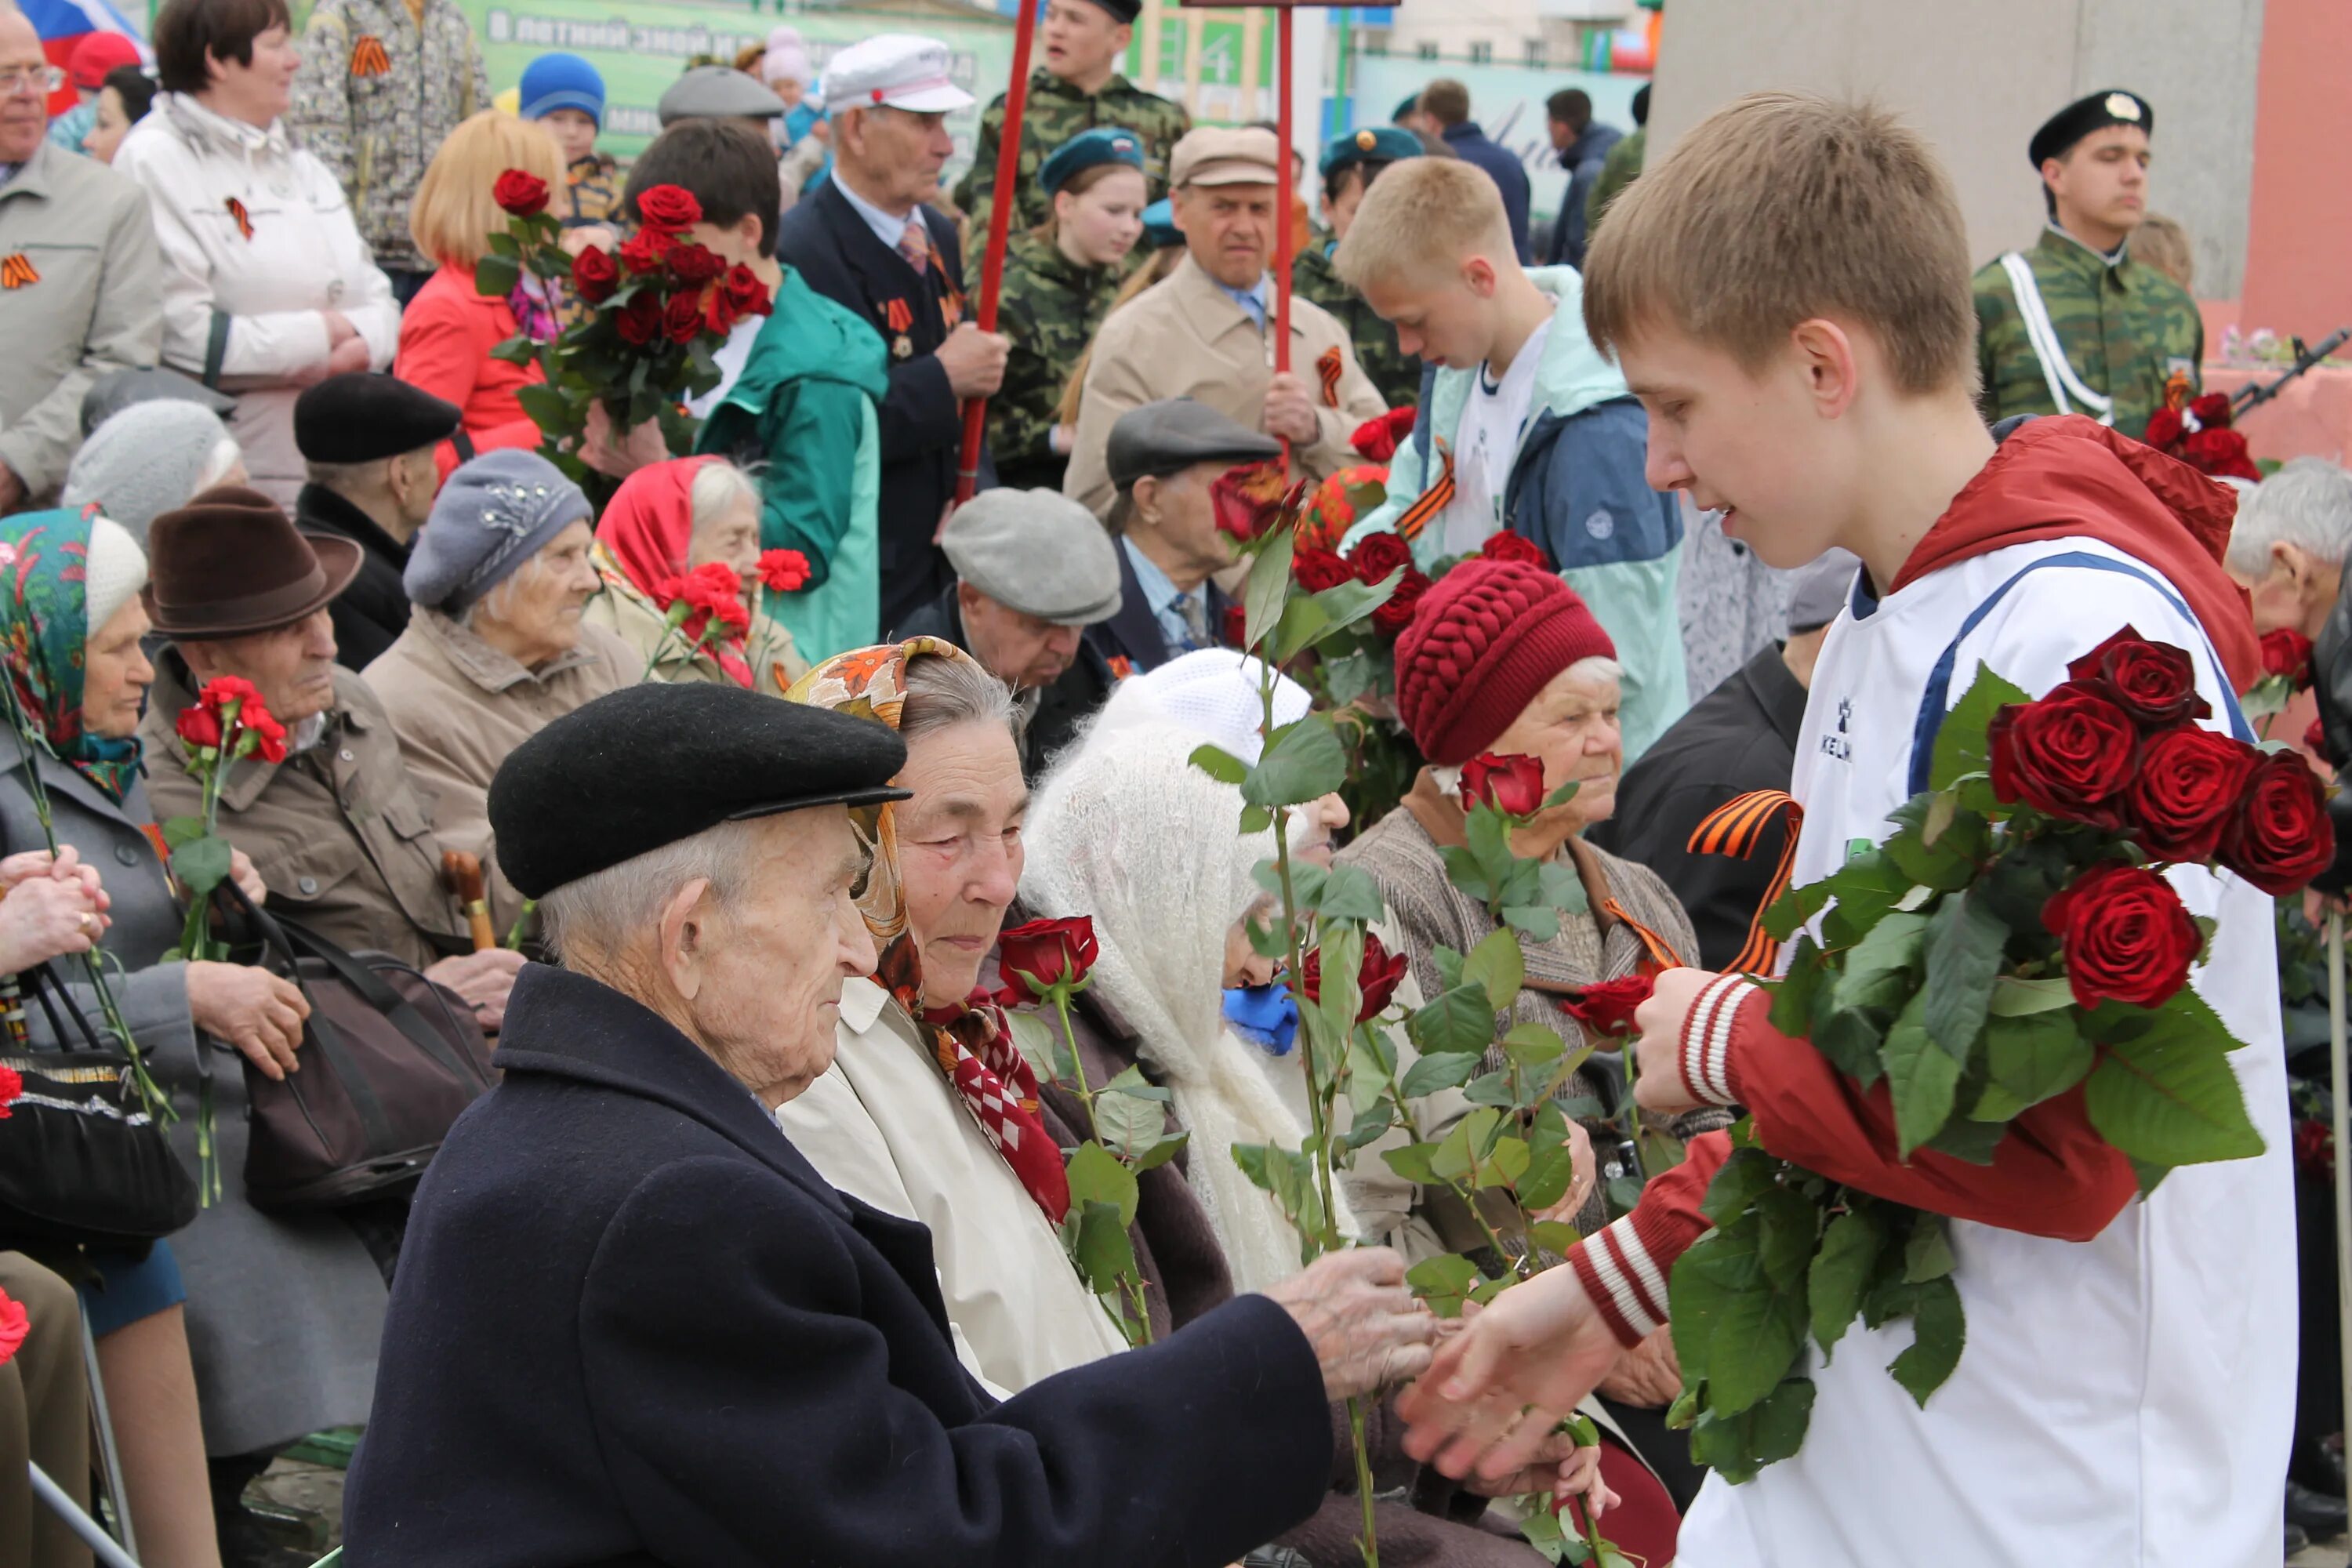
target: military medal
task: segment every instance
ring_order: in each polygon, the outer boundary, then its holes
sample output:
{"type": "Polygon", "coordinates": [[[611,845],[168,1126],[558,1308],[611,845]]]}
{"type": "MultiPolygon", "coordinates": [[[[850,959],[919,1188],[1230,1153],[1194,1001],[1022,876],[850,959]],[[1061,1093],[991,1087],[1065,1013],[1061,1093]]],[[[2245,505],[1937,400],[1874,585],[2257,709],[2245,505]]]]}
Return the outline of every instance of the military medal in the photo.
{"type": "Polygon", "coordinates": [[[38,282],[40,279],[39,274],[26,254],[20,251],[0,258],[0,289],[13,290],[38,282]]]}
{"type": "Polygon", "coordinates": [[[894,339],[891,345],[891,353],[894,358],[902,361],[911,358],[914,352],[911,339],[907,335],[902,333],[894,339]]]}

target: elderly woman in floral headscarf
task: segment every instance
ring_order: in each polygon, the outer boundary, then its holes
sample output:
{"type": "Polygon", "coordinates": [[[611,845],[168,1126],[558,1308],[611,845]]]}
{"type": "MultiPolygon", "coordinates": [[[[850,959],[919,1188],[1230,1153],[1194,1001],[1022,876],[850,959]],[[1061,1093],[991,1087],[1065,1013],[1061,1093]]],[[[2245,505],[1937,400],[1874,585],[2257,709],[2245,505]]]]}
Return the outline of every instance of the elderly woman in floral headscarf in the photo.
{"type": "Polygon", "coordinates": [[[638,649],[648,675],[673,681],[722,681],[778,694],[808,669],[790,631],[765,608],[801,586],[806,576],[806,563],[793,551],[760,552],[760,494],[750,476],[720,458],[692,457],[652,464],[633,473],[615,492],[598,522],[591,557],[606,590],[589,605],[588,620],[617,633],[638,649]]]}

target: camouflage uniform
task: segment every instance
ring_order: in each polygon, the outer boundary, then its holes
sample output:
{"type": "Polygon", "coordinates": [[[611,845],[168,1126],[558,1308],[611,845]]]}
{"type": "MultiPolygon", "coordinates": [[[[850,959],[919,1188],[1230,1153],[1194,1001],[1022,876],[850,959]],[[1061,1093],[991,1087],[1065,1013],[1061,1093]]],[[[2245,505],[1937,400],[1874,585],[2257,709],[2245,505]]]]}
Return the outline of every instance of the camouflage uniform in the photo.
{"type": "MultiPolygon", "coordinates": [[[[1037,184],[1037,174],[1045,158],[1077,133],[1099,126],[1116,126],[1134,132],[1143,144],[1149,195],[1155,199],[1167,194],[1166,183],[1172,147],[1191,128],[1190,117],[1181,105],[1137,88],[1122,75],[1114,75],[1098,94],[1087,95],[1041,68],[1033,72],[1023,121],[1019,195],[1011,226],[1017,233],[1034,228],[1052,216],[1052,203],[1037,184]]],[[[978,233],[988,224],[1006,102],[1001,93],[985,110],[977,136],[972,165],[954,190],[954,199],[978,233]]]]}
{"type": "Polygon", "coordinates": [[[1009,242],[997,327],[1012,340],[1002,387],[989,404],[989,442],[1003,485],[1059,490],[1067,458],[1053,452],[1049,441],[1067,379],[1108,310],[1126,272],[1121,266],[1087,268],[1070,260],[1054,242],[1024,233],[1009,242]]]}
{"type": "Polygon", "coordinates": [[[1610,204],[1641,174],[1645,155],[1646,128],[1638,128],[1613,145],[1604,156],[1601,168],[1587,197],[1587,233],[1594,232],[1610,204]]]}
{"type": "Polygon", "coordinates": [[[1330,244],[1323,243],[1301,251],[1293,261],[1292,284],[1294,295],[1322,306],[1348,331],[1358,362],[1391,408],[1412,405],[1418,397],[1423,368],[1420,360],[1401,351],[1395,331],[1358,293],[1338,279],[1329,257],[1330,244]]]}
{"type": "MultiPolygon", "coordinates": [[[[2084,386],[2113,400],[2113,426],[2136,438],[2142,437],[2173,370],[2186,370],[2194,390],[2202,359],[2202,321],[2196,301],[2174,281],[2125,256],[2114,263],[2052,226],[2024,256],[2066,363],[2084,386]]],[[[1979,270],[1972,282],[1979,328],[1979,406],[1989,423],[2020,414],[2060,413],[2002,261],[1997,260],[1979,270]]],[[[2098,413],[2070,395],[2067,411],[2098,413]]]]}

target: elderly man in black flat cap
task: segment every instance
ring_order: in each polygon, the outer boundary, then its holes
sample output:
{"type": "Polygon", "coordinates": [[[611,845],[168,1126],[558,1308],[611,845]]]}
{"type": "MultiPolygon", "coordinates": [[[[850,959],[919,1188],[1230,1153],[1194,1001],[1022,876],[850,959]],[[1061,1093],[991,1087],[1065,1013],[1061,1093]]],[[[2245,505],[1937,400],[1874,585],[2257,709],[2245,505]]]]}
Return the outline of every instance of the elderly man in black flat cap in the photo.
{"type": "Polygon", "coordinates": [[[387,1320],[376,1397],[345,1496],[350,1568],[856,1564],[860,1568],[1218,1568],[1314,1511],[1329,1479],[1329,1400],[1366,1392],[1424,1365],[1433,1329],[1403,1290],[1401,1258],[1381,1248],[1330,1255],[1271,1293],[1238,1298],[1152,1347],[1045,1379],[999,1405],[958,1363],[926,1230],[837,1193],[794,1148],[772,1116],[830,1064],[843,982],[873,971],[877,950],[854,898],[870,858],[853,813],[890,799],[906,752],[896,734],[873,721],[714,685],[650,685],[610,694],[556,721],[514,752],[493,784],[488,808],[509,874],[541,906],[562,968],[528,967],[516,985],[499,1056],[504,1080],[456,1125],[418,1193],[387,1320]]]}
{"type": "Polygon", "coordinates": [[[307,467],[307,481],[298,498],[294,521],[302,531],[349,540],[362,552],[357,574],[327,607],[337,644],[337,663],[358,671],[385,652],[406,626],[411,608],[402,580],[414,539],[430,515],[439,484],[435,448],[444,440],[463,440],[459,408],[392,376],[352,372],[327,378],[304,391],[295,404],[293,433],[307,467]]]}

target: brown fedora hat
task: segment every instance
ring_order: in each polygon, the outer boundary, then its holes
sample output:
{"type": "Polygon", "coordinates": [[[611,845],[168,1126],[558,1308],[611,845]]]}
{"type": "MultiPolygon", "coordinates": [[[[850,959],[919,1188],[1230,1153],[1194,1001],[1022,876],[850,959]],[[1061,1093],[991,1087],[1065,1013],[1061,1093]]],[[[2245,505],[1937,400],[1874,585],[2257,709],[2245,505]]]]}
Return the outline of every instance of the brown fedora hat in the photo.
{"type": "Polygon", "coordinates": [[[300,533],[276,501],[251,489],[224,485],[200,493],[181,509],[156,516],[149,531],[150,577],[142,597],[157,633],[196,641],[266,632],[294,624],[326,605],[353,580],[363,561],[362,546],[349,539],[300,533]]]}

